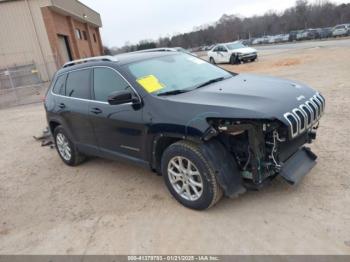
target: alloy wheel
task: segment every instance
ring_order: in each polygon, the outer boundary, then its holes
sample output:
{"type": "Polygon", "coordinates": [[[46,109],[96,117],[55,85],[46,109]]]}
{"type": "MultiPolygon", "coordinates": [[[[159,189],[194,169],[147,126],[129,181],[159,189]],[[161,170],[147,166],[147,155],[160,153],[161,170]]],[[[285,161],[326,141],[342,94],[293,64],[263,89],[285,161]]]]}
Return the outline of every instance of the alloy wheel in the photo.
{"type": "Polygon", "coordinates": [[[177,156],[173,158],[169,161],[168,168],[168,175],[171,185],[178,195],[179,195],[184,199],[191,201],[196,201],[202,196],[203,192],[204,185],[200,173],[194,163],[188,159],[184,157],[177,156]]]}
{"type": "Polygon", "coordinates": [[[65,135],[61,133],[58,133],[56,137],[56,142],[58,150],[62,158],[67,161],[71,161],[70,160],[72,156],[72,151],[70,147],[69,142],[65,135]]]}

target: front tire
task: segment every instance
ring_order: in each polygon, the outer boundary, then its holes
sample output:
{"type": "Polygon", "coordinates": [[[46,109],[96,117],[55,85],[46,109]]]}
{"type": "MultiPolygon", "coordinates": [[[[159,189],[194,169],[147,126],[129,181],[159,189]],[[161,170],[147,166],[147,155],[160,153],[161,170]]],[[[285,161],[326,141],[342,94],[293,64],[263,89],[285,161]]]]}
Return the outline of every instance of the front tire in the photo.
{"type": "Polygon", "coordinates": [[[54,131],[54,139],[57,151],[60,157],[64,163],[70,166],[76,166],[83,162],[85,160],[85,156],[78,152],[75,145],[69,137],[67,133],[62,126],[58,126],[54,131]]]}
{"type": "Polygon", "coordinates": [[[230,64],[236,65],[241,63],[240,58],[239,60],[238,55],[234,54],[232,54],[230,58],[230,64]]]}
{"type": "Polygon", "coordinates": [[[214,169],[201,151],[199,146],[191,142],[185,141],[180,141],[167,148],[162,157],[162,173],[167,187],[176,200],[186,207],[197,210],[203,210],[214,206],[221,198],[223,194],[222,190],[217,181],[214,169]]]}
{"type": "Polygon", "coordinates": [[[214,59],[215,58],[210,57],[210,59],[209,59],[211,64],[214,64],[215,66],[216,63],[214,59]]]}

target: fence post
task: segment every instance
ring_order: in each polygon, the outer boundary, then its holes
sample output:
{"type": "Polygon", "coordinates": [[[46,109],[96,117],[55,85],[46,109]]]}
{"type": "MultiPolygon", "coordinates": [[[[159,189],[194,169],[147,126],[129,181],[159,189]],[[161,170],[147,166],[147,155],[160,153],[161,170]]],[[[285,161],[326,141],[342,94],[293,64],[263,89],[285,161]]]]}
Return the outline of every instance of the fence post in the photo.
{"type": "Polygon", "coordinates": [[[9,79],[12,90],[13,89],[16,99],[17,104],[19,104],[19,99],[16,87],[14,85],[13,80],[12,78],[10,69],[7,67],[7,72],[9,79]]]}

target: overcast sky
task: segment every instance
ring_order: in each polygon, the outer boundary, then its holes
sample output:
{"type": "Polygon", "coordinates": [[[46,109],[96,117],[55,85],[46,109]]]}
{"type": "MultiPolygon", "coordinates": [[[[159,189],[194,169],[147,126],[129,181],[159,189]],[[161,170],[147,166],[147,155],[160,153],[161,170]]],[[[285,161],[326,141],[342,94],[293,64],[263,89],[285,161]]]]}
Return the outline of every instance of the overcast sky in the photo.
{"type": "MultiPolygon", "coordinates": [[[[161,36],[173,35],[176,33],[181,33],[191,31],[194,27],[217,21],[223,14],[236,14],[247,17],[248,16],[264,14],[267,11],[272,10],[281,11],[294,5],[295,0],[79,0],[101,14],[103,25],[101,32],[104,44],[110,47],[118,46],[122,46],[128,41],[132,43],[136,43],[140,40],[147,39],[157,39],[161,36]]],[[[333,0],[332,2],[340,3],[344,2],[349,4],[350,0],[333,0]]]]}

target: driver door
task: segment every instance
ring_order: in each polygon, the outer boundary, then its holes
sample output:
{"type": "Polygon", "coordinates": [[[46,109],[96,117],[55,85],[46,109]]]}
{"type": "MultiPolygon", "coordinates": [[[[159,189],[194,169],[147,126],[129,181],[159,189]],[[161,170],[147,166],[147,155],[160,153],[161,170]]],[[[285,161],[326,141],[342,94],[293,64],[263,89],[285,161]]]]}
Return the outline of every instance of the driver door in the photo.
{"type": "Polygon", "coordinates": [[[221,62],[222,63],[229,63],[230,57],[229,57],[230,55],[227,48],[224,46],[220,46],[221,62]]]}
{"type": "Polygon", "coordinates": [[[216,51],[217,56],[217,60],[215,60],[219,63],[223,63],[227,62],[227,60],[228,50],[223,45],[219,45],[217,48],[217,53],[216,51]]]}
{"type": "Polygon", "coordinates": [[[116,105],[110,105],[108,102],[108,96],[117,91],[130,90],[134,92],[130,86],[118,72],[112,68],[102,67],[93,68],[93,74],[94,78],[93,83],[93,94],[94,100],[89,104],[90,117],[100,152],[107,157],[119,156],[141,159],[143,148],[142,138],[143,136],[142,109],[134,107],[132,103],[128,103],[116,105]]]}
{"type": "Polygon", "coordinates": [[[212,55],[216,63],[219,63],[219,55],[218,57],[219,50],[219,46],[217,46],[213,49],[212,54],[212,55]]]}

